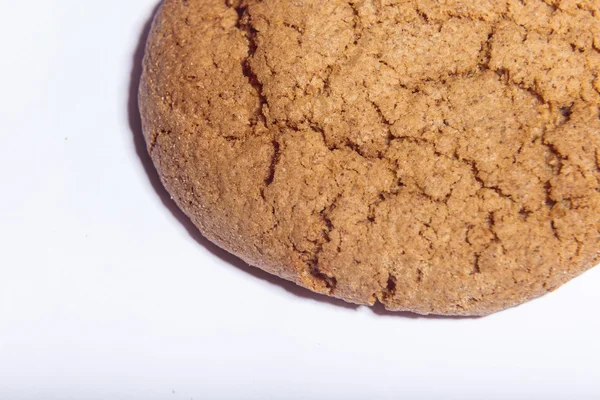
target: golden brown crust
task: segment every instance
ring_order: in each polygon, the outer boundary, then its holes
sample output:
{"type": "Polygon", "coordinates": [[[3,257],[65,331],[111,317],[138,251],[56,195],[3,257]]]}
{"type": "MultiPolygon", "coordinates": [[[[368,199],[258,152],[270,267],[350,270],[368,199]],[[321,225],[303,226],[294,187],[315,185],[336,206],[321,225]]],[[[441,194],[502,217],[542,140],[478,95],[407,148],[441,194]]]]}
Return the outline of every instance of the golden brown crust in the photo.
{"type": "Polygon", "coordinates": [[[149,151],[169,192],[206,237],[252,264],[310,289],[361,304],[383,303],[388,309],[451,315],[485,315],[542,295],[594,265],[600,249],[600,1],[549,1],[449,0],[443,1],[343,0],[166,0],[157,16],[148,42],[139,102],[149,151]]]}

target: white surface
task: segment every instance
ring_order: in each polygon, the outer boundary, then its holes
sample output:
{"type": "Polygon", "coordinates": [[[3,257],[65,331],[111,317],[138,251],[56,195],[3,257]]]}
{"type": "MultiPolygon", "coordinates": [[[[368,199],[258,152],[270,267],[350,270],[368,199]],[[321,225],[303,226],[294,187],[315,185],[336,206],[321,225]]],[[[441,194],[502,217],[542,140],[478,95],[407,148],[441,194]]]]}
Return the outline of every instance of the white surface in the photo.
{"type": "Polygon", "coordinates": [[[534,302],[482,319],[434,319],[376,313],[367,308],[342,307],[245,267],[193,235],[161,190],[155,190],[156,176],[148,174],[136,151],[134,137],[139,123],[129,100],[134,56],[143,28],[156,4],[153,0],[38,0],[4,2],[0,37],[2,48],[0,67],[2,129],[0,151],[0,399],[403,399],[600,399],[600,268],[591,271],[554,293],[534,302]]]}

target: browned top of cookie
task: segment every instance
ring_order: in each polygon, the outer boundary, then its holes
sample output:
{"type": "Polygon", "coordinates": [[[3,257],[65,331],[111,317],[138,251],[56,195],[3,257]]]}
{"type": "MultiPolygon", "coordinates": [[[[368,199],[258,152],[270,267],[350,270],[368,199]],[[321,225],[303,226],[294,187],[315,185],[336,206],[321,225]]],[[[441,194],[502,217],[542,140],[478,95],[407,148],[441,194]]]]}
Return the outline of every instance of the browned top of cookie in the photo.
{"type": "Polygon", "coordinates": [[[228,0],[166,0],[156,19],[149,39],[140,96],[145,133],[151,155],[169,192],[208,238],[254,265],[314,290],[361,304],[384,303],[388,309],[429,313],[474,315],[490,313],[546,293],[593,265],[600,249],[600,1],[594,0],[401,0],[228,0]]]}

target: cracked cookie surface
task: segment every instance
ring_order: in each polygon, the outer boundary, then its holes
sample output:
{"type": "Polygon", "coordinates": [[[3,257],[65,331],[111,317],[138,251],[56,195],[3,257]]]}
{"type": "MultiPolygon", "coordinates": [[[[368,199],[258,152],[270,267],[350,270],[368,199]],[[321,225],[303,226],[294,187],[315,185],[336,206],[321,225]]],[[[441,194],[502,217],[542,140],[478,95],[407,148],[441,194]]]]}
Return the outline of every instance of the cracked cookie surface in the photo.
{"type": "Polygon", "coordinates": [[[310,289],[361,304],[383,303],[387,309],[450,315],[484,315],[527,301],[554,289],[594,265],[600,252],[600,2],[580,0],[456,0],[434,1],[352,0],[166,0],[157,15],[147,45],[140,95],[144,132],[152,158],[171,196],[207,238],[253,265],[310,289]]]}

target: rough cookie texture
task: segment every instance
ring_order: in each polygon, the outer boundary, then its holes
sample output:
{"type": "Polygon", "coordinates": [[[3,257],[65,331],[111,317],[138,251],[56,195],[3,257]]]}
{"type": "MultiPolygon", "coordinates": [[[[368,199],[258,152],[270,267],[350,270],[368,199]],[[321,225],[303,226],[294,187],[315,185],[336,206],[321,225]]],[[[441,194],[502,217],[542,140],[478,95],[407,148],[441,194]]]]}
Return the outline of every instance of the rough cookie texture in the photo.
{"type": "Polygon", "coordinates": [[[594,265],[600,251],[600,0],[353,0],[166,0],[158,13],[149,38],[140,93],[140,104],[149,152],[169,192],[206,237],[255,266],[313,290],[360,304],[383,303],[387,309],[450,315],[484,315],[543,295],[594,265]]]}

